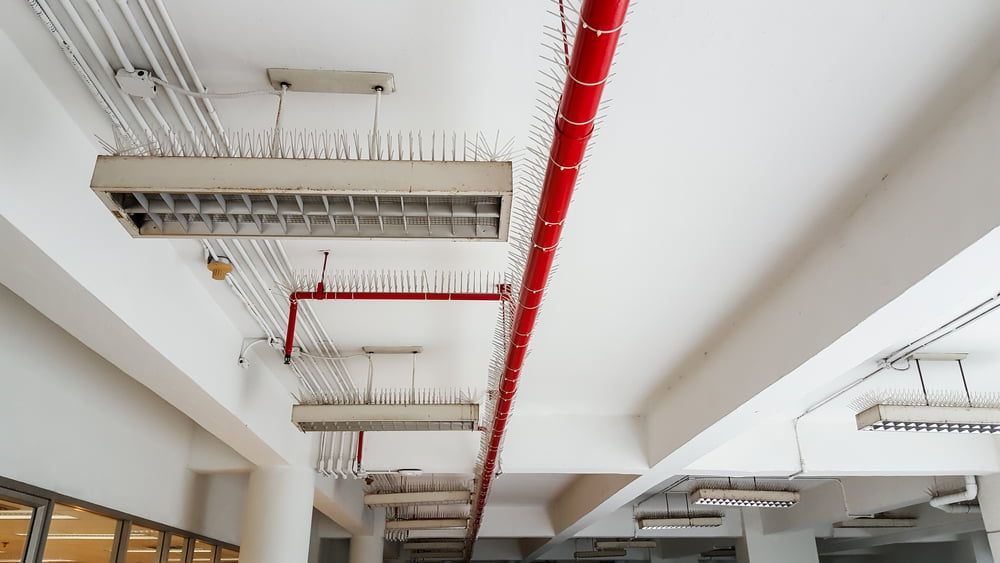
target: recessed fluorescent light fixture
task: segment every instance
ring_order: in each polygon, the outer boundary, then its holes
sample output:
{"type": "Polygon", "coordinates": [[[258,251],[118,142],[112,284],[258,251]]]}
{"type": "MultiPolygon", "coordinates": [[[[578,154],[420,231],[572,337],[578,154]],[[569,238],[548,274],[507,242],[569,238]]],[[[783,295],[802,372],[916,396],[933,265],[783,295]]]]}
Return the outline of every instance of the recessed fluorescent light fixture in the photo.
{"type": "Polygon", "coordinates": [[[479,404],[381,405],[294,405],[291,420],[304,431],[364,432],[381,431],[473,431],[477,429],[479,418],[479,404]]]}
{"type": "Polygon", "coordinates": [[[637,549],[656,548],[658,543],[654,540],[598,540],[594,545],[596,549],[600,550],[636,548],[637,549]]]}
{"type": "Polygon", "coordinates": [[[721,516],[697,516],[693,517],[646,518],[638,519],[639,528],[647,530],[652,529],[669,529],[698,528],[717,527],[721,526],[723,520],[721,516]]]}
{"type": "Polygon", "coordinates": [[[439,519],[410,519],[390,520],[386,522],[385,526],[387,530],[409,530],[432,529],[466,529],[469,520],[465,518],[441,518],[439,519]]]}
{"type": "Polygon", "coordinates": [[[459,550],[450,550],[448,551],[433,551],[421,552],[412,554],[412,557],[417,560],[444,558],[451,560],[462,560],[465,551],[459,550]]]}
{"type": "Polygon", "coordinates": [[[856,414],[857,429],[868,431],[915,432],[973,434],[1000,434],[1000,409],[983,407],[921,406],[905,406],[878,404],[856,414]]]}
{"type": "Polygon", "coordinates": [[[701,505],[732,507],[787,508],[796,504],[800,499],[800,493],[792,491],[751,490],[735,489],[722,489],[704,488],[693,491],[690,498],[692,504],[701,505]]]}
{"type": "Polygon", "coordinates": [[[445,550],[460,550],[464,548],[464,542],[460,541],[435,541],[406,542],[403,544],[403,548],[412,551],[418,551],[422,550],[426,551],[445,550]]]}
{"type": "Polygon", "coordinates": [[[440,540],[447,539],[465,539],[467,532],[464,528],[456,528],[452,529],[412,529],[407,534],[409,540],[424,539],[440,540]]]}
{"type": "MultiPolygon", "coordinates": [[[[85,540],[113,540],[116,534],[88,533],[49,533],[46,537],[47,540],[72,540],[76,541],[85,540]]],[[[146,535],[142,536],[132,535],[129,540],[159,540],[158,536],[146,535]]],[[[26,536],[26,533],[17,533],[18,536],[26,536]]]]}
{"type": "Polygon", "coordinates": [[[410,506],[456,504],[468,504],[471,500],[471,494],[469,491],[439,491],[365,494],[364,503],[369,506],[410,506]]]}
{"type": "Polygon", "coordinates": [[[624,549],[610,549],[608,550],[580,551],[574,552],[574,557],[577,559],[601,559],[625,557],[628,552],[624,549]]]}
{"type": "Polygon", "coordinates": [[[874,517],[870,518],[858,518],[840,522],[833,524],[833,528],[852,529],[892,528],[908,528],[915,527],[917,522],[917,518],[899,517],[874,517]]]}
{"type": "MultiPolygon", "coordinates": [[[[0,520],[30,520],[33,515],[33,510],[0,510],[0,520]]],[[[54,520],[74,520],[78,518],[73,516],[64,514],[54,514],[50,517],[54,520]]]]}
{"type": "Polygon", "coordinates": [[[151,156],[98,156],[90,186],[129,233],[136,238],[332,238],[365,239],[431,239],[507,241],[513,189],[511,162],[473,161],[373,160],[326,158],[250,158],[151,156]]]}

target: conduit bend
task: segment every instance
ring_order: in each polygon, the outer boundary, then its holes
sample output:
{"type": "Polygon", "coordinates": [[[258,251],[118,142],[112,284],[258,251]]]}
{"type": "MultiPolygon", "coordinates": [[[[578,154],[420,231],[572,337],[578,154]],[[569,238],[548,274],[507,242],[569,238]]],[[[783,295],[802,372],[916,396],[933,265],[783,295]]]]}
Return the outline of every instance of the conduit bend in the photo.
{"type": "Polygon", "coordinates": [[[489,427],[483,465],[477,483],[477,491],[468,538],[472,542],[478,534],[514,399],[528,344],[536,319],[586,147],[594,130],[595,119],[629,4],[629,0],[584,0],[580,9],[580,18],[564,87],[554,125],[555,129],[544,179],[529,253],[516,306],[508,350],[500,380],[492,422],[489,427]]]}
{"type": "Polygon", "coordinates": [[[956,493],[934,497],[930,501],[930,506],[949,513],[980,513],[982,509],[978,506],[958,503],[968,502],[976,499],[978,494],[978,485],[974,476],[965,476],[965,490],[956,493]]]}

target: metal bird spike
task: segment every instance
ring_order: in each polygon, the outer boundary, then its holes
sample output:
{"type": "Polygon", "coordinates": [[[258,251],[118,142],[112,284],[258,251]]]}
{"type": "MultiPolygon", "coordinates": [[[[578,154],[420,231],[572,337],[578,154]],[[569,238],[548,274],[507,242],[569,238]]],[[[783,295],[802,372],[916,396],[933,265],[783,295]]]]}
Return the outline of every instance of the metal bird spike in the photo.
{"type": "Polygon", "coordinates": [[[975,392],[967,394],[964,389],[931,390],[926,393],[919,389],[881,389],[867,392],[854,399],[849,405],[857,414],[876,405],[909,406],[958,407],[987,408],[1000,408],[1000,392],[975,392]]]}
{"type": "Polygon", "coordinates": [[[511,138],[501,138],[499,131],[494,134],[494,141],[486,142],[486,133],[476,132],[476,141],[469,141],[469,134],[436,130],[432,132],[429,153],[425,155],[422,132],[416,132],[417,150],[414,151],[414,132],[408,132],[409,143],[405,149],[401,130],[395,134],[395,148],[392,131],[383,135],[370,132],[341,130],[325,131],[294,129],[231,130],[219,133],[204,131],[193,135],[157,129],[145,140],[116,134],[113,145],[104,147],[110,154],[118,156],[194,156],[252,158],[278,158],[352,160],[424,160],[426,155],[436,161],[511,161],[515,141],[511,138]],[[459,148],[459,137],[466,146],[459,148]]]}

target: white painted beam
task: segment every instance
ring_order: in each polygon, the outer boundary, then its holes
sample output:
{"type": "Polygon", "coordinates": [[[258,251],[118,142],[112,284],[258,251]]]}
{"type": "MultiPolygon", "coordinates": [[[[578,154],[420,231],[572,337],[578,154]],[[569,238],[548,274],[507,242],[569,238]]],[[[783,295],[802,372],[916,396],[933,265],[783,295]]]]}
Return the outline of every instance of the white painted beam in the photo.
{"type": "MultiPolygon", "coordinates": [[[[1000,145],[1000,128],[994,107],[1000,100],[1000,76],[994,75],[902,163],[869,191],[865,198],[773,287],[743,309],[746,313],[727,324],[732,327],[721,341],[676,372],[650,401],[645,414],[647,450],[653,469],[640,477],[626,481],[610,476],[590,481],[590,487],[571,486],[550,504],[557,533],[548,545],[562,541],[675,474],[771,412],[785,407],[884,351],[906,343],[993,295],[1000,286],[1000,267],[994,257],[1000,253],[1000,237],[994,230],[1000,222],[1000,192],[994,188],[1000,165],[992,147],[1000,145]],[[589,491],[595,488],[606,491],[602,500],[589,491]]],[[[527,555],[530,561],[544,553],[544,548],[527,555]]]]}

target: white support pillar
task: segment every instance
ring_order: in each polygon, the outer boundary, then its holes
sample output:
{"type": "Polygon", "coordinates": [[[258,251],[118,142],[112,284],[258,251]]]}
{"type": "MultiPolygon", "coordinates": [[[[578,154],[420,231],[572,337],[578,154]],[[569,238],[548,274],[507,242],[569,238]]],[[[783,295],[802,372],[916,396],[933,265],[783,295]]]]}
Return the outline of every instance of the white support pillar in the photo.
{"type": "Polygon", "coordinates": [[[348,563],[383,563],[385,516],[385,509],[374,509],[372,516],[372,535],[352,535],[350,542],[350,550],[348,563]]]}
{"type": "Polygon", "coordinates": [[[983,521],[993,559],[1000,562],[1000,474],[991,475],[977,478],[979,503],[981,508],[983,521]]]}
{"type": "Polygon", "coordinates": [[[817,548],[813,529],[810,529],[764,534],[761,509],[743,509],[742,513],[743,527],[743,536],[737,543],[737,562],[742,563],[819,563],[817,548]]]}
{"type": "Polygon", "coordinates": [[[240,559],[241,563],[273,563],[277,561],[302,562],[308,561],[315,477],[311,468],[290,466],[259,466],[251,472],[248,488],[242,532],[240,559]]]}
{"type": "Polygon", "coordinates": [[[987,536],[984,532],[977,532],[969,536],[967,540],[970,544],[973,557],[975,563],[994,563],[994,559],[991,552],[987,536]]]}

